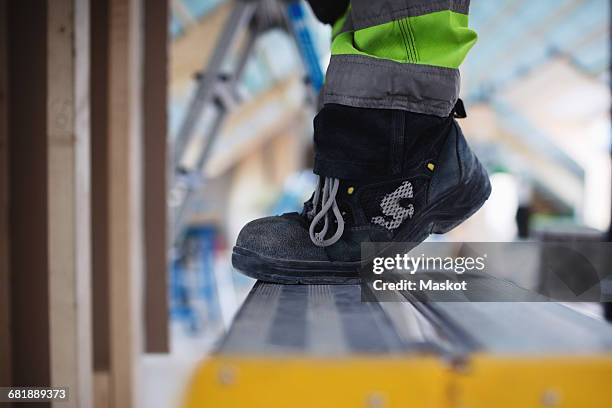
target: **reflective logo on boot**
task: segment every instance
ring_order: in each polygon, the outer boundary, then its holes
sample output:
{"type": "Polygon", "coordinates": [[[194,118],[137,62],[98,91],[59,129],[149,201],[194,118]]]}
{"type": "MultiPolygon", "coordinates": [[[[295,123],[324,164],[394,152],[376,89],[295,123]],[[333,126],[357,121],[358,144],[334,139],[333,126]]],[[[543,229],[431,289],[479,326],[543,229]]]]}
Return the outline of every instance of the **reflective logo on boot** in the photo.
{"type": "Polygon", "coordinates": [[[384,216],[377,216],[372,218],[371,222],[384,227],[389,230],[397,229],[405,219],[414,215],[414,208],[413,204],[409,204],[407,208],[400,205],[400,200],[407,198],[413,198],[413,188],[411,183],[405,180],[396,190],[384,196],[380,204],[380,207],[384,216]],[[387,220],[390,216],[391,220],[387,220]]]}

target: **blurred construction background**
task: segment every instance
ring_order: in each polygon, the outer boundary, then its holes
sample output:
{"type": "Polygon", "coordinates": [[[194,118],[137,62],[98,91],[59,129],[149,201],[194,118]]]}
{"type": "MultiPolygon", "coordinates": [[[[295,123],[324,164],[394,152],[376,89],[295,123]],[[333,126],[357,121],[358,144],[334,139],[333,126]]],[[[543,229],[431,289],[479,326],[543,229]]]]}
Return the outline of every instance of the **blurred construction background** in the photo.
{"type": "MultiPolygon", "coordinates": [[[[313,191],[312,158],[312,120],[316,112],[316,94],[304,60],[292,35],[276,24],[274,12],[255,29],[242,21],[228,21],[238,3],[229,0],[99,1],[57,0],[41,6],[34,1],[1,2],[0,146],[2,225],[0,299],[2,348],[13,364],[0,363],[3,383],[66,383],[75,388],[74,406],[111,406],[176,407],[195,365],[225,332],[254,282],[231,270],[230,251],[240,228],[252,218],[299,209],[313,191]],[[206,70],[220,43],[222,30],[236,23],[244,24],[214,78],[206,70]],[[192,132],[180,139],[195,94],[204,80],[216,87],[191,125],[192,132]],[[240,45],[252,46],[247,59],[240,58],[240,45]],[[240,76],[230,74],[240,65],[240,76]]],[[[611,209],[610,112],[610,3],[605,0],[472,0],[469,24],[480,36],[462,69],[462,96],[469,116],[460,122],[469,141],[491,173],[493,196],[478,214],[443,239],[461,241],[507,241],[569,235],[599,239],[609,230],[611,209]]],[[[312,48],[323,73],[329,58],[330,28],[317,22],[303,3],[304,15],[293,16],[307,31],[312,48]]]]}

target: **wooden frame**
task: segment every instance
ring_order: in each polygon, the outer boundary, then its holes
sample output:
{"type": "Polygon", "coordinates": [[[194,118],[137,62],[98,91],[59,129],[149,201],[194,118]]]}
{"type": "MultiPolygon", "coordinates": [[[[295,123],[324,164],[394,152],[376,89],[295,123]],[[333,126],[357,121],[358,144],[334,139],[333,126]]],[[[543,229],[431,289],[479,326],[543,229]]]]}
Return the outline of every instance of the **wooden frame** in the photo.
{"type": "Polygon", "coordinates": [[[109,282],[110,349],[109,400],[111,407],[124,407],[135,406],[137,359],[141,351],[142,315],[142,298],[139,290],[142,286],[142,256],[143,228],[141,170],[142,141],[141,136],[141,76],[139,70],[141,66],[140,56],[141,48],[141,2],[136,0],[111,0],[109,12],[109,75],[108,118],[109,122],[108,145],[109,162],[108,171],[108,202],[109,222],[108,226],[109,282]]]}
{"type": "Polygon", "coordinates": [[[9,190],[8,133],[8,93],[7,38],[8,34],[7,5],[6,1],[0,1],[0,386],[8,386],[11,382],[11,351],[10,322],[10,272],[9,267],[10,263],[9,254],[9,199],[8,194],[9,190]]]}
{"type": "MultiPolygon", "coordinates": [[[[103,152],[103,174],[94,175],[103,185],[99,197],[105,204],[93,212],[102,214],[102,269],[107,286],[101,292],[103,300],[96,316],[105,321],[99,356],[96,351],[96,383],[106,390],[101,400],[104,407],[128,407],[136,405],[138,359],[142,351],[144,264],[145,245],[153,271],[154,294],[149,299],[153,310],[148,319],[154,319],[156,313],[165,312],[166,247],[164,235],[153,241],[143,239],[144,221],[153,232],[165,229],[165,186],[165,161],[166,51],[155,41],[164,41],[168,4],[151,2],[146,24],[147,52],[143,56],[153,63],[163,60],[160,65],[142,71],[141,55],[143,48],[142,2],[138,0],[111,0],[102,7],[105,14],[101,38],[105,49],[98,55],[106,68],[100,72],[90,68],[90,0],[25,0],[0,4],[0,29],[8,28],[9,37],[1,32],[0,55],[0,274],[0,350],[2,354],[0,380],[23,386],[51,384],[70,387],[70,406],[93,407],[91,276],[92,210],[91,193],[90,86],[103,96],[96,101],[96,123],[104,123],[101,135],[96,127],[96,148],[103,152]],[[143,120],[146,116],[154,121],[146,127],[150,150],[143,151],[143,120]],[[158,201],[144,213],[143,194],[158,201]],[[142,78],[157,83],[143,94],[142,78]],[[11,349],[14,360],[11,368],[4,357],[11,349]],[[102,81],[90,84],[89,74],[102,81]],[[6,114],[7,99],[11,106],[10,116],[6,114]]],[[[161,335],[153,349],[161,351],[167,348],[166,319],[152,331],[161,335]]],[[[99,240],[94,240],[94,250],[98,249],[99,240]]]]}
{"type": "Polygon", "coordinates": [[[93,209],[94,331],[95,402],[97,407],[135,405],[137,359],[142,351],[143,333],[146,327],[145,351],[163,352],[168,350],[166,286],[167,272],[165,225],[166,213],[166,113],[167,51],[165,47],[168,12],[166,1],[111,0],[92,4],[92,145],[93,209]]]}
{"type": "Polygon", "coordinates": [[[144,59],[143,68],[144,72],[143,105],[143,117],[144,159],[143,163],[144,187],[144,218],[145,272],[145,351],[152,353],[169,352],[168,323],[168,304],[167,213],[167,126],[168,40],[168,0],[151,0],[144,2],[144,59]]]}
{"type": "MultiPolygon", "coordinates": [[[[91,87],[91,155],[92,206],[91,210],[92,222],[92,282],[93,342],[93,364],[96,375],[103,372],[107,374],[110,367],[109,346],[110,337],[109,330],[110,320],[108,316],[109,307],[108,226],[108,174],[108,110],[109,106],[108,99],[109,62],[108,57],[108,37],[109,5],[107,1],[93,1],[91,5],[90,13],[91,35],[91,61],[90,65],[91,87]]],[[[99,388],[95,387],[96,402],[99,388]]]]}
{"type": "Polygon", "coordinates": [[[10,107],[9,136],[10,176],[9,189],[10,207],[9,212],[10,255],[12,384],[26,385],[44,385],[50,383],[49,305],[48,247],[47,136],[47,48],[47,3],[33,0],[8,1],[8,74],[11,80],[8,84],[8,98],[10,107]]]}
{"type": "Polygon", "coordinates": [[[91,324],[90,193],[89,150],[90,146],[89,115],[89,0],[48,0],[47,33],[47,83],[48,209],[49,311],[51,385],[70,387],[71,396],[69,405],[76,407],[92,407],[92,401],[91,324]]]}

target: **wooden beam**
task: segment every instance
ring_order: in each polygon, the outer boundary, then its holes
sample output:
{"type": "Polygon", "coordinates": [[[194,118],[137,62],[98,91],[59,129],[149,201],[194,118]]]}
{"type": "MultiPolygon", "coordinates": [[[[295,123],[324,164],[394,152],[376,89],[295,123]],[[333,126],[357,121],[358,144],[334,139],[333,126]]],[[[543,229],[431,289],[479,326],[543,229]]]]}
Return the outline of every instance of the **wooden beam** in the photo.
{"type": "Polygon", "coordinates": [[[109,375],[108,371],[94,371],[94,408],[109,408],[110,404],[108,399],[109,395],[108,388],[109,375]]]}
{"type": "Polygon", "coordinates": [[[48,186],[48,212],[49,302],[51,385],[70,387],[71,400],[61,406],[92,407],[91,321],[90,192],[89,150],[90,146],[89,115],[89,0],[48,0],[47,38],[48,56],[47,72],[48,100],[47,104],[48,186]]]}
{"type": "Polygon", "coordinates": [[[168,307],[167,292],[168,268],[166,236],[167,214],[167,133],[168,37],[168,0],[148,0],[144,4],[144,80],[145,85],[143,92],[144,175],[145,249],[145,352],[168,352],[169,347],[168,330],[168,307]]]}
{"type": "MultiPolygon", "coordinates": [[[[91,5],[90,13],[91,35],[91,62],[90,66],[91,88],[91,156],[92,206],[91,210],[92,222],[92,259],[93,363],[95,372],[107,372],[110,368],[109,345],[110,337],[108,312],[109,308],[108,225],[108,95],[108,62],[108,36],[109,6],[108,1],[93,1],[91,5]]],[[[97,392],[94,398],[98,399],[97,392]]]]}
{"type": "Polygon", "coordinates": [[[118,408],[135,406],[136,363],[140,350],[142,328],[141,299],[138,289],[142,287],[142,242],[141,151],[141,89],[140,32],[141,2],[137,0],[110,0],[109,18],[109,132],[108,137],[109,157],[108,180],[109,242],[110,302],[110,359],[109,400],[111,408],[118,408]]]}
{"type": "Polygon", "coordinates": [[[34,0],[8,1],[8,20],[9,42],[8,48],[10,120],[9,124],[10,150],[10,252],[11,288],[12,383],[21,386],[46,385],[50,383],[49,309],[47,178],[47,46],[47,3],[34,0]]]}
{"type": "Polygon", "coordinates": [[[10,120],[9,124],[10,148],[10,252],[12,384],[23,386],[61,385],[70,387],[71,401],[61,406],[91,407],[91,373],[89,283],[89,191],[88,54],[87,0],[50,0],[43,2],[26,0],[8,3],[8,48],[10,120]]]}
{"type": "Polygon", "coordinates": [[[7,28],[8,23],[7,16],[7,1],[0,1],[0,386],[9,386],[11,382],[11,374],[10,299],[9,242],[9,209],[8,186],[9,175],[8,150],[8,117],[7,112],[8,106],[7,54],[6,50],[8,33],[7,28]]]}

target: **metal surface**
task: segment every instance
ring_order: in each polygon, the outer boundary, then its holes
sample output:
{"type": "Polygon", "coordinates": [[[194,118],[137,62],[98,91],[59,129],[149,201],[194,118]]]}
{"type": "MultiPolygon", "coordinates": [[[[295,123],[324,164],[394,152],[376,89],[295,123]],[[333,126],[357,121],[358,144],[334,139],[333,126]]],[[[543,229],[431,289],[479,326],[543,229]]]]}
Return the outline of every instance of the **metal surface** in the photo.
{"type": "Polygon", "coordinates": [[[604,321],[587,316],[558,303],[550,302],[439,302],[431,305],[449,320],[454,321],[463,331],[468,332],[490,353],[501,354],[577,354],[612,353],[612,326],[604,321]]]}
{"type": "Polygon", "coordinates": [[[279,358],[215,356],[201,364],[186,392],[182,407],[189,408],[214,407],[219,408],[253,408],[257,407],[300,408],[332,408],[357,407],[372,408],[395,407],[426,408],[449,407],[448,400],[452,393],[448,368],[432,357],[377,358],[360,355],[352,358],[305,358],[301,356],[279,358]]]}
{"type": "Polygon", "coordinates": [[[610,408],[609,382],[612,377],[612,357],[608,355],[578,356],[522,357],[505,358],[498,356],[477,355],[464,365],[453,366],[430,356],[398,355],[394,358],[357,355],[350,358],[321,359],[296,356],[281,358],[247,357],[233,357],[217,355],[201,363],[187,391],[183,404],[185,408],[208,407],[282,407],[305,408],[342,407],[481,408],[532,408],[555,407],[584,408],[610,408]]]}
{"type": "Polygon", "coordinates": [[[589,317],[558,303],[476,302],[419,302],[412,298],[410,302],[361,302],[360,286],[315,285],[311,286],[266,284],[259,282],[255,286],[216,353],[200,364],[183,401],[185,407],[338,407],[345,406],[386,407],[401,406],[438,408],[455,407],[489,408],[542,407],[609,408],[609,380],[612,376],[612,328],[603,321],[589,317]]]}
{"type": "MultiPolygon", "coordinates": [[[[476,352],[499,354],[573,354],[612,353],[612,326],[603,321],[590,317],[559,303],[549,302],[421,302],[418,295],[403,293],[406,298],[393,302],[362,302],[360,285],[279,285],[257,282],[235,320],[233,326],[217,352],[226,354],[273,355],[300,354],[312,356],[328,355],[341,356],[363,353],[396,354],[414,352],[434,353],[451,360],[460,359],[476,352]]],[[[501,284],[485,286],[491,290],[498,290],[500,298],[512,299],[512,291],[525,291],[513,285],[504,285],[501,279],[501,284]]]]}
{"type": "Polygon", "coordinates": [[[447,406],[458,407],[485,408],[495,407],[504,408],[568,407],[575,408],[599,408],[610,407],[612,403],[609,394],[612,371],[612,354],[593,354],[586,356],[555,354],[547,356],[514,356],[484,355],[476,355],[453,376],[452,389],[456,391],[456,399],[447,406]]]}
{"type": "Polygon", "coordinates": [[[362,353],[393,354],[411,352],[438,351],[434,335],[427,337],[417,334],[410,337],[401,334],[387,314],[377,302],[361,302],[360,286],[354,285],[277,285],[258,282],[255,286],[238,314],[230,331],[217,352],[224,354],[274,355],[343,356],[362,353]]]}

